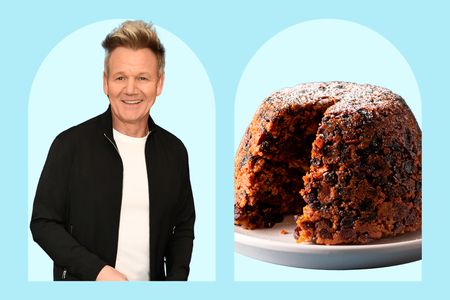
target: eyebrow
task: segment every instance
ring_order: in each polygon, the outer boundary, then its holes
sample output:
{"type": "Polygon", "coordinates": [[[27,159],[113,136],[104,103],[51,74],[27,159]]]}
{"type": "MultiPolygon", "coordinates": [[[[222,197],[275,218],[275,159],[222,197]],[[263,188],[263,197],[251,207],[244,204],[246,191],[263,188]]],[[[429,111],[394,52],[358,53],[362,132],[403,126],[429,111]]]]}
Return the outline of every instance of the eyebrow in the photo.
{"type": "Polygon", "coordinates": [[[138,73],[138,76],[145,75],[149,77],[152,77],[151,73],[145,72],[141,72],[143,73],[138,73]]]}

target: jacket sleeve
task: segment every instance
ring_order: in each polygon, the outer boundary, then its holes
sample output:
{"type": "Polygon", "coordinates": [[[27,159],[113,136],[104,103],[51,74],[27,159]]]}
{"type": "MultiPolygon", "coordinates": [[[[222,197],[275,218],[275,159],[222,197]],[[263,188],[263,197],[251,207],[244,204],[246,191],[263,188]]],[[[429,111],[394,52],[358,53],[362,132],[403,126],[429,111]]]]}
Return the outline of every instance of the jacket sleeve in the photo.
{"type": "Polygon", "coordinates": [[[180,281],[187,280],[189,273],[189,266],[193,247],[194,233],[195,211],[193,198],[189,175],[189,171],[187,154],[185,151],[185,163],[183,177],[183,188],[180,196],[180,200],[175,217],[176,221],[166,255],[166,261],[167,275],[166,280],[171,281],[180,281]]]}
{"type": "Polygon", "coordinates": [[[99,272],[106,264],[104,261],[84,247],[74,238],[68,230],[69,226],[68,214],[69,208],[69,181],[74,149],[70,139],[63,132],[55,140],[52,144],[39,181],[34,201],[30,227],[35,242],[48,254],[55,264],[63,267],[72,275],[82,280],[95,280],[99,272]]]}

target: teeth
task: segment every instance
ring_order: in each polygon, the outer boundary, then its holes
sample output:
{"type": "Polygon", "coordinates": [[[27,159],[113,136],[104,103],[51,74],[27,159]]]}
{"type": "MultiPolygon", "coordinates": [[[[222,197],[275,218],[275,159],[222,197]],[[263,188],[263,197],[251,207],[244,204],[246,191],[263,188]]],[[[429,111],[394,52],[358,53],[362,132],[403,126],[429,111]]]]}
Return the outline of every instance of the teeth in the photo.
{"type": "Polygon", "coordinates": [[[125,102],[127,104],[137,104],[141,102],[141,100],[127,100],[129,101],[126,100],[122,101],[125,102]]]}

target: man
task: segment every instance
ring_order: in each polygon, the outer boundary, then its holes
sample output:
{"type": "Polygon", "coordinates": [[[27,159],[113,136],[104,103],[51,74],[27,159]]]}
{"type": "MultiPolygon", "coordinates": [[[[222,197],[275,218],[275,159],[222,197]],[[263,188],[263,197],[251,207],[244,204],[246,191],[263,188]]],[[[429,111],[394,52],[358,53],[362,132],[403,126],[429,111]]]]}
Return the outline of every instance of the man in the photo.
{"type": "Polygon", "coordinates": [[[37,187],[30,226],[34,239],[51,258],[54,262],[54,280],[86,280],[109,281],[145,280],[187,280],[194,236],[193,230],[195,218],[193,198],[190,184],[187,153],[182,142],[173,135],[155,124],[148,112],[162,91],[164,80],[165,51],[151,24],[140,21],[126,21],[108,35],[102,44],[106,51],[103,87],[110,104],[105,113],[63,132],[57,136],[51,147],[37,187]]]}

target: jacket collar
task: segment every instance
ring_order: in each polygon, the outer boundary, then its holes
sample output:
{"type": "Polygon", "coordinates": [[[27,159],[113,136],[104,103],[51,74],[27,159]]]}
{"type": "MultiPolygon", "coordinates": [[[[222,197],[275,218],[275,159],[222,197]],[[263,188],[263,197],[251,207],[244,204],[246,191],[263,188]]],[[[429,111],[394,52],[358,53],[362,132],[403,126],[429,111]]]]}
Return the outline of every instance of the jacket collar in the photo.
{"type": "MultiPolygon", "coordinates": [[[[108,137],[112,139],[113,138],[113,134],[112,117],[111,106],[109,105],[107,110],[101,115],[102,123],[104,132],[102,132],[108,136],[108,137]]],[[[158,127],[155,123],[150,115],[149,114],[148,123],[148,127],[150,132],[154,132],[157,128],[158,127]]]]}

